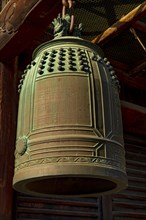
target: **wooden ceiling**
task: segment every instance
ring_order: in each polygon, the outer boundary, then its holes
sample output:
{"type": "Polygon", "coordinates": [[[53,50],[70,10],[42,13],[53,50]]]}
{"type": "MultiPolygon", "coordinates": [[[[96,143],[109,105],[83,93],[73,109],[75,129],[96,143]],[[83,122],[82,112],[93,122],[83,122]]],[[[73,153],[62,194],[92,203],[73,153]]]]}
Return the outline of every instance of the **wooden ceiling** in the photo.
{"type": "Polygon", "coordinates": [[[140,1],[128,1],[126,6],[122,6],[124,5],[123,1],[111,1],[109,0],[109,4],[113,4],[113,6],[109,6],[113,9],[109,16],[111,20],[112,16],[114,17],[115,12],[117,12],[116,16],[113,20],[120,16],[122,17],[108,27],[92,39],[92,43],[97,43],[103,50],[105,54],[110,60],[113,65],[118,69],[122,70],[128,77],[137,79],[139,75],[142,80],[146,80],[146,1],[141,1],[144,2],[139,5],[140,1]],[[130,10],[126,15],[125,12],[129,10],[130,10]],[[120,14],[122,10],[123,14],[120,14]],[[133,3],[135,7],[133,8],[133,3]],[[121,9],[116,9],[119,7],[121,9]],[[131,10],[129,9],[134,8],[131,10]]]}
{"type": "MultiPolygon", "coordinates": [[[[146,1],[140,0],[107,0],[76,0],[76,7],[75,14],[77,23],[83,22],[84,27],[83,34],[83,38],[87,39],[99,45],[103,49],[104,53],[116,70],[121,84],[121,97],[124,101],[122,105],[123,114],[126,131],[137,134],[137,128],[134,128],[133,122],[134,118],[139,130],[142,130],[141,135],[146,135],[146,113],[143,109],[146,105],[145,94],[146,96],[146,15],[146,1]],[[129,109],[131,109],[130,118],[130,122],[128,121],[129,109]],[[128,102],[132,102],[132,106],[125,104],[128,102]],[[134,106],[139,105],[139,108],[134,106]]],[[[62,9],[61,0],[51,1],[53,0],[9,0],[9,1],[0,14],[0,62],[7,62],[17,56],[27,55],[28,60],[23,63],[29,62],[31,58],[31,53],[37,45],[52,38],[52,29],[50,24],[62,9]]]]}
{"type": "MultiPolygon", "coordinates": [[[[94,43],[97,43],[103,50],[105,54],[115,67],[125,72],[130,77],[136,77],[140,75],[145,79],[146,75],[146,36],[145,38],[146,30],[146,1],[128,0],[124,3],[120,0],[109,0],[107,6],[107,1],[103,0],[90,0],[86,1],[80,0],[76,0],[76,7],[75,14],[77,23],[82,22],[84,27],[83,34],[83,38],[90,40],[94,43]]],[[[55,2],[48,0],[44,1],[38,0],[40,1],[34,0],[30,1],[10,0],[0,14],[0,59],[5,60],[10,59],[10,55],[13,57],[15,53],[17,54],[29,47],[28,45],[35,41],[41,42],[44,37],[46,29],[54,18],[61,10],[61,0],[56,0],[55,2]],[[17,46],[16,50],[10,49],[13,44],[17,46]],[[9,50],[9,54],[8,56],[7,50],[9,50]]],[[[48,38],[51,38],[51,30],[50,32],[50,37],[48,31],[48,38]]]]}
{"type": "MultiPolygon", "coordinates": [[[[130,70],[129,75],[136,75],[138,71],[145,68],[145,55],[146,51],[145,47],[146,41],[145,35],[146,31],[146,1],[128,0],[124,3],[120,0],[76,0],[76,7],[75,14],[77,23],[82,22],[84,27],[83,34],[83,38],[90,40],[94,43],[96,43],[100,45],[105,53],[111,59],[118,61],[118,67],[121,62],[129,65],[130,70]],[[135,52],[132,53],[126,49],[130,45],[135,52]],[[125,48],[125,53],[123,57],[121,45],[125,48]],[[133,60],[135,64],[132,71],[131,65],[132,65],[133,60]],[[138,52],[139,57],[137,57],[135,51],[138,52]],[[139,68],[135,69],[136,65],[139,68]],[[129,54],[132,56],[125,56],[129,54]]],[[[30,42],[36,40],[40,40],[43,36],[47,27],[58,13],[61,12],[61,0],[58,0],[54,2],[49,0],[44,1],[40,0],[39,1],[35,0],[30,1],[10,0],[0,14],[0,49],[3,49],[14,37],[19,36],[17,43],[22,43],[20,40],[20,29],[25,27],[25,34],[28,34],[27,38],[30,42]]],[[[4,53],[1,59],[5,59],[4,53]]]]}

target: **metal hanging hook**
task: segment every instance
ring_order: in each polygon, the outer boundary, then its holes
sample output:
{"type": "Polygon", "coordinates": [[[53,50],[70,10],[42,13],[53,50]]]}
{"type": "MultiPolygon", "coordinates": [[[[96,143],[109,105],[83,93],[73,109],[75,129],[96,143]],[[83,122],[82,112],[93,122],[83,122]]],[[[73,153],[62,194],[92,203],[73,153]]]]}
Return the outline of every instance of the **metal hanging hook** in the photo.
{"type": "Polygon", "coordinates": [[[69,32],[71,33],[73,30],[75,18],[74,15],[74,7],[75,1],[71,0],[62,0],[63,7],[62,10],[62,17],[64,17],[66,13],[66,9],[69,8],[70,10],[71,20],[69,32]]]}

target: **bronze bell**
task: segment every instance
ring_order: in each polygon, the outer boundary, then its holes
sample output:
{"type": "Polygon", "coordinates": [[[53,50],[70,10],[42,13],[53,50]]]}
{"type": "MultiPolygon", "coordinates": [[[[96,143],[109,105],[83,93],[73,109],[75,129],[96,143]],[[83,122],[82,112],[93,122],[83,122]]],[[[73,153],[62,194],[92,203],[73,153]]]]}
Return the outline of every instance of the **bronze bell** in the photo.
{"type": "Polygon", "coordinates": [[[27,66],[23,80],[20,96],[17,133],[15,157],[15,170],[13,182],[14,188],[21,192],[33,195],[54,196],[93,196],[99,194],[105,194],[119,191],[127,187],[127,177],[125,169],[125,155],[122,131],[122,125],[119,95],[119,84],[114,71],[108,60],[104,58],[101,50],[98,46],[91,43],[78,37],[65,37],[61,36],[51,41],[44,43],[35,50],[32,63],[27,66]]]}

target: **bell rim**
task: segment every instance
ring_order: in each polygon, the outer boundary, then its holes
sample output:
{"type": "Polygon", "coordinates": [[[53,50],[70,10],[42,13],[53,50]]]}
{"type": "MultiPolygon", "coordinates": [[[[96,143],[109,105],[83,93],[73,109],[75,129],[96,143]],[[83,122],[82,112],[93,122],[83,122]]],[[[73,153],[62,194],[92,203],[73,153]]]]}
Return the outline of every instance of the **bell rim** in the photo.
{"type": "MultiPolygon", "coordinates": [[[[32,172],[33,170],[33,176],[31,172],[30,175],[30,179],[28,175],[30,168],[25,168],[25,172],[24,173],[24,169],[15,174],[13,181],[13,188],[18,191],[24,193],[31,195],[38,196],[52,197],[57,196],[57,197],[61,196],[70,197],[85,197],[101,195],[106,195],[120,191],[128,187],[128,181],[127,176],[125,171],[125,173],[119,170],[114,169],[110,169],[106,167],[91,167],[93,168],[86,166],[86,167],[82,165],[78,165],[77,170],[79,171],[77,175],[77,173],[71,174],[69,174],[69,170],[71,168],[68,164],[66,167],[68,170],[68,172],[64,173],[66,172],[63,169],[64,174],[56,174],[56,170],[55,170],[53,175],[49,173],[41,172],[41,176],[39,171],[38,173],[37,167],[34,169],[36,170],[35,172],[33,167],[32,172]],[[74,195],[70,194],[68,195],[52,194],[40,193],[29,190],[28,191],[27,185],[30,183],[42,180],[47,180],[52,179],[54,178],[78,178],[83,179],[90,178],[92,182],[92,179],[97,180],[97,184],[99,179],[107,180],[113,183],[117,186],[116,187],[112,189],[110,189],[104,192],[97,192],[86,194],[80,194],[74,195]],[[95,171],[96,169],[96,172],[94,175],[89,173],[89,169],[91,172],[91,169],[95,171]],[[83,175],[82,169],[86,170],[86,174],[84,173],[83,175]],[[98,173],[99,169],[101,174],[98,173]],[[36,173],[37,174],[39,175],[37,177],[36,173]]],[[[50,166],[50,170],[55,166],[53,165],[54,166],[50,166]]],[[[46,169],[44,168],[43,172],[46,169]]]]}

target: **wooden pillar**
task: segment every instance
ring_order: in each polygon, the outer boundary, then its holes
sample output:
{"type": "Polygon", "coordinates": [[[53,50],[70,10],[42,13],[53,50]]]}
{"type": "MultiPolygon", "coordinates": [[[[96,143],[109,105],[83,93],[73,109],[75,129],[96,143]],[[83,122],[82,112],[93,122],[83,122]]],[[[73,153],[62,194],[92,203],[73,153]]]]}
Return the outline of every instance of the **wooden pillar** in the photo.
{"type": "Polygon", "coordinates": [[[103,216],[103,220],[112,220],[113,219],[112,212],[112,195],[104,195],[106,196],[102,196],[102,202],[103,216]]]}
{"type": "Polygon", "coordinates": [[[0,63],[0,220],[11,220],[13,219],[12,214],[12,201],[13,197],[12,180],[13,176],[14,156],[15,137],[16,133],[16,123],[17,103],[16,80],[16,61],[14,61],[6,64],[0,63]]]}

